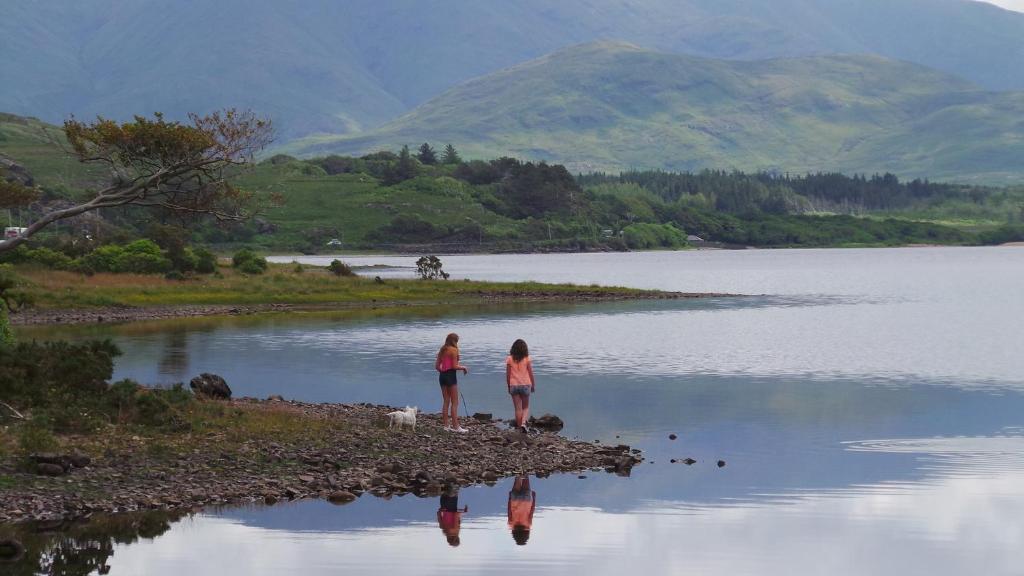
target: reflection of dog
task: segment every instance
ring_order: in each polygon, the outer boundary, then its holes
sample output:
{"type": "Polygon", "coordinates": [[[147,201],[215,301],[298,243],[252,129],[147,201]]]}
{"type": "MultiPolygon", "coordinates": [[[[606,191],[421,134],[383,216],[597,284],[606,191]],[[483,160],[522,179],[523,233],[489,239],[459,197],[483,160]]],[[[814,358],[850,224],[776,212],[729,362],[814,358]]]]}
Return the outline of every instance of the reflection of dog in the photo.
{"type": "Polygon", "coordinates": [[[411,407],[407,406],[404,410],[397,410],[387,414],[389,421],[388,427],[391,428],[396,427],[400,429],[405,426],[410,426],[414,431],[416,426],[416,416],[418,412],[418,407],[411,407]]]}

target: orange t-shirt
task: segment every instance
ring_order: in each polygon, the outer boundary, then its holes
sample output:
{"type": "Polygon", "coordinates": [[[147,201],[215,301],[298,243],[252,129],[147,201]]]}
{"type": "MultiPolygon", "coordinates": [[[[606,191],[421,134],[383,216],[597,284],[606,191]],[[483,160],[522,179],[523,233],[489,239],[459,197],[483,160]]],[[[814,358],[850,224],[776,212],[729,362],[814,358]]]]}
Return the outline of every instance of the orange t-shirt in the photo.
{"type": "Polygon", "coordinates": [[[517,526],[522,526],[528,529],[532,528],[532,522],[535,503],[533,494],[531,491],[531,499],[527,500],[510,499],[508,507],[508,525],[513,528],[517,526]]]}
{"type": "Polygon", "coordinates": [[[506,359],[506,364],[510,370],[510,385],[531,385],[529,370],[532,366],[532,362],[529,356],[523,358],[520,362],[516,362],[510,354],[506,359]]]}

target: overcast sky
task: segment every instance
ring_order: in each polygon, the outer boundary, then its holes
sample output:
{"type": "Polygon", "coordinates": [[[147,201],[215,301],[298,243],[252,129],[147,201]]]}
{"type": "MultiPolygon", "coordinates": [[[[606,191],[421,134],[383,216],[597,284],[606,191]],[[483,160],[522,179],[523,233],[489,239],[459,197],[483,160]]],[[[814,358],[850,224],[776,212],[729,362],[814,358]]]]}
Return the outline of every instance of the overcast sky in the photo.
{"type": "Polygon", "coordinates": [[[1007,9],[1019,11],[1024,13],[1024,0],[982,0],[1002,7],[1007,9]]]}

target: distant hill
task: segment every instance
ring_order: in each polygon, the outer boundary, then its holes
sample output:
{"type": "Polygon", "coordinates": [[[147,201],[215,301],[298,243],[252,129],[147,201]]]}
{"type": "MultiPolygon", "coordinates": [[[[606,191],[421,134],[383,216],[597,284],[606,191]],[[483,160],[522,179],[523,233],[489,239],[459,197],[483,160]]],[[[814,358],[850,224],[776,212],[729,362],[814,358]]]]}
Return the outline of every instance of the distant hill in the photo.
{"type": "Polygon", "coordinates": [[[84,190],[97,188],[107,181],[108,175],[94,166],[87,166],[81,163],[65,149],[66,143],[62,129],[32,118],[26,118],[0,112],[0,167],[11,163],[18,167],[18,174],[29,179],[28,183],[40,186],[57,196],[66,196],[79,193],[84,190]]]}
{"type": "Polygon", "coordinates": [[[112,0],[20,2],[4,2],[0,28],[0,109],[57,123],[70,113],[86,118],[99,114],[119,119],[160,110],[172,117],[229,106],[249,107],[276,120],[281,141],[318,132],[353,133],[377,126],[467,80],[511,66],[564,47],[616,37],[656,51],[745,60],[841,53],[868,53],[914,62],[963,77],[990,90],[1024,89],[1024,15],[968,0],[455,0],[428,2],[420,0],[283,0],[272,2],[237,0],[112,0]]]}
{"type": "Polygon", "coordinates": [[[732,168],[745,170],[874,172],[890,171],[901,176],[996,182],[1013,181],[1024,174],[1024,93],[989,93],[964,80],[912,64],[870,56],[827,56],[761,61],[729,61],[657,53],[619,42],[601,42],[574,47],[462,84],[375,131],[350,137],[316,137],[297,141],[289,150],[300,155],[351,154],[430,141],[437,144],[451,142],[472,158],[506,154],[563,163],[574,171],[614,170],[633,167],[681,170],[732,168]]]}

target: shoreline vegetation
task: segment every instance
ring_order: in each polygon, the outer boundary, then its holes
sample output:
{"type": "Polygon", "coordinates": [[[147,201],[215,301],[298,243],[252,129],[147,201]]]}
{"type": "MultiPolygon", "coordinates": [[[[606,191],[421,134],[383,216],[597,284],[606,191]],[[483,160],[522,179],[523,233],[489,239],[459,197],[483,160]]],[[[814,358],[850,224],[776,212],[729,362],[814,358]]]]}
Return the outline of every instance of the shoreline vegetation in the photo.
{"type": "Polygon", "coordinates": [[[552,432],[524,433],[502,427],[488,415],[462,419],[469,433],[457,434],[442,431],[438,414],[420,414],[415,430],[388,430],[385,414],[397,408],[364,404],[317,404],[289,401],[275,395],[266,400],[243,398],[231,400],[195,399],[180,414],[189,430],[185,432],[111,425],[102,434],[66,435],[48,452],[19,457],[0,453],[0,524],[27,521],[62,521],[87,518],[95,514],[164,510],[186,510],[198,507],[321,498],[342,505],[366,494],[387,498],[398,495],[437,496],[448,487],[496,482],[500,478],[523,473],[545,476],[554,473],[599,470],[625,475],[644,458],[637,449],[569,439],[552,432]]]}
{"type": "Polygon", "coordinates": [[[265,274],[249,275],[221,265],[216,274],[178,280],[150,274],[98,273],[91,276],[33,266],[16,266],[14,271],[21,280],[20,290],[31,298],[35,305],[9,314],[13,325],[98,323],[267,312],[289,312],[340,309],[372,309],[438,305],[461,306],[500,303],[557,302],[592,302],[626,300],[658,300],[730,296],[725,294],[672,292],[616,287],[520,282],[511,283],[447,280],[384,279],[336,276],[321,267],[289,264],[269,264],[265,274]]]}
{"type": "MultiPolygon", "coordinates": [[[[527,433],[506,429],[489,414],[463,418],[469,434],[444,433],[437,415],[420,414],[416,431],[387,429],[385,414],[395,408],[365,404],[304,403],[273,396],[267,399],[214,399],[182,387],[147,387],[128,380],[110,382],[118,350],[109,341],[78,343],[23,341],[0,346],[0,389],[5,403],[0,410],[0,524],[28,521],[67,521],[108,513],[190,510],[198,507],[319,498],[341,505],[367,493],[386,498],[409,493],[422,497],[436,496],[449,487],[493,482],[510,475],[604,470],[625,475],[643,456],[628,446],[571,440],[549,431],[527,433]]],[[[330,268],[263,262],[260,273],[244,273],[239,266],[218,265],[213,273],[170,278],[156,274],[108,273],[85,274],[24,263],[9,267],[17,279],[16,290],[35,304],[10,315],[17,325],[135,321],[171,317],[324,310],[382,310],[410,306],[468,307],[534,302],[591,302],[617,300],[694,298],[717,295],[564,284],[378,279],[332,273],[330,268]]]]}

